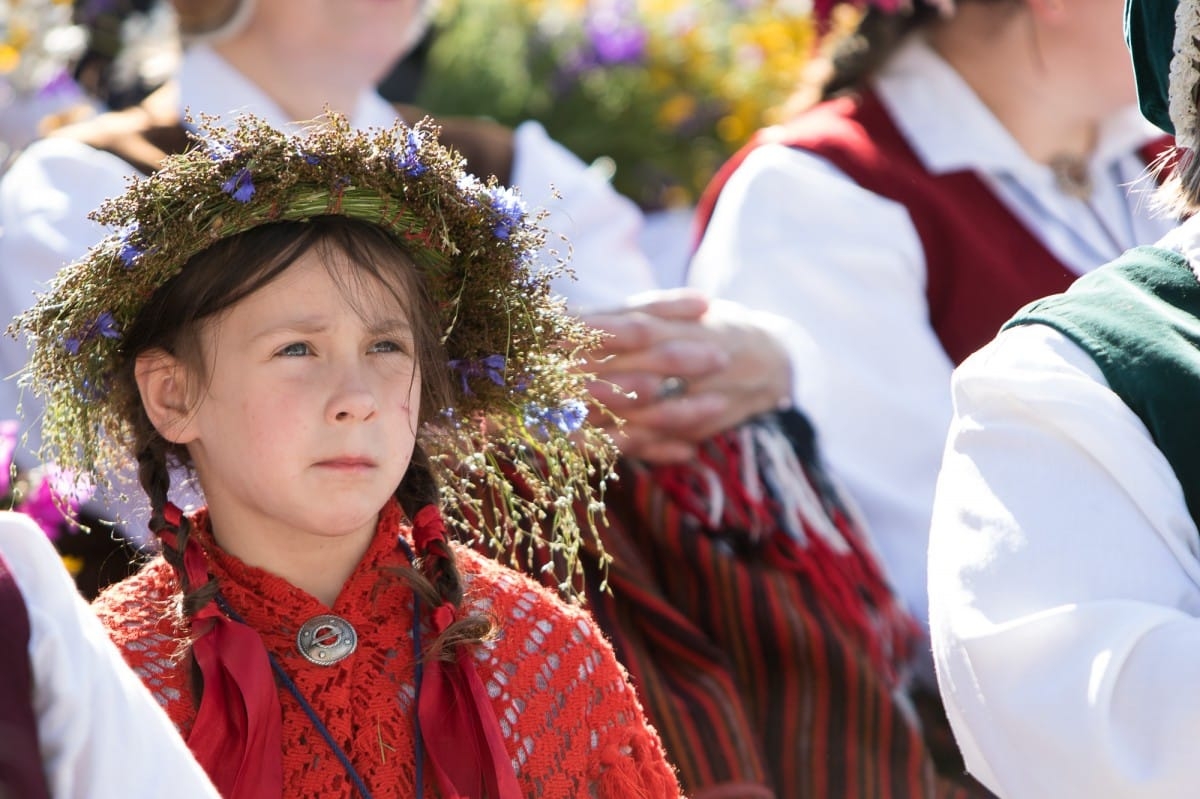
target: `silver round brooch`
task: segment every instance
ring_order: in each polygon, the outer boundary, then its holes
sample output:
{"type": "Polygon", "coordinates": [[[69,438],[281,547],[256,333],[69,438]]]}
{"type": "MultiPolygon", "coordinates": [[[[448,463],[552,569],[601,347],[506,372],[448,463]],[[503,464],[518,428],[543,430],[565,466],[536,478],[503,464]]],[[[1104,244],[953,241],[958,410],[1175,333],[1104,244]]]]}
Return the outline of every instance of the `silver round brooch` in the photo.
{"type": "Polygon", "coordinates": [[[357,646],[357,633],[349,622],[336,615],[327,614],[317,616],[304,623],[300,628],[297,637],[297,646],[300,653],[311,663],[324,666],[331,665],[341,661],[354,652],[357,646]]]}

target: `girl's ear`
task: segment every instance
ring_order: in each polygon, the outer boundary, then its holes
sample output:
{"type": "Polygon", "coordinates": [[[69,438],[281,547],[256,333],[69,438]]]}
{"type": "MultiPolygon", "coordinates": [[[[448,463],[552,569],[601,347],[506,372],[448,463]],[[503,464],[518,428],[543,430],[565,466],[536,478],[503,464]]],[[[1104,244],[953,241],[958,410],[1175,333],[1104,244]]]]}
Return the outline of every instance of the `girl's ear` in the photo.
{"type": "Polygon", "coordinates": [[[186,445],[196,438],[193,421],[194,417],[189,388],[187,368],[178,358],[162,349],[153,349],[138,355],[135,362],[135,377],[143,406],[150,421],[163,438],[175,444],[186,445]]]}

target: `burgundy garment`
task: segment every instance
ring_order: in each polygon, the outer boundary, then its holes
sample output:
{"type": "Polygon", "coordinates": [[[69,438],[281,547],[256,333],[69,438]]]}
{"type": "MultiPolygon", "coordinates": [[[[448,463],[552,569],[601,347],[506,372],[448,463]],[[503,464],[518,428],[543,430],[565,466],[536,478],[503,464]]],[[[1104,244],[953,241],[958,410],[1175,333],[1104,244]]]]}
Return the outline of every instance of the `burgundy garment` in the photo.
{"type": "MultiPolygon", "coordinates": [[[[868,92],[823,103],[783,124],[763,130],[721,168],[701,197],[696,218],[701,235],[710,220],[718,195],[733,172],[754,148],[771,143],[802,149],[826,159],[863,188],[905,206],[921,240],[926,260],[929,321],[951,361],[956,365],[995,336],[1004,322],[1017,310],[1032,300],[1063,291],[1077,276],[1035,237],[972,170],[935,175],[926,170],[876,95],[868,92]]],[[[1141,155],[1148,162],[1172,144],[1166,136],[1143,149],[1141,155]]]]}
{"type": "Polygon", "coordinates": [[[50,795],[43,769],[37,733],[37,723],[32,703],[33,677],[28,652],[30,625],[25,603],[8,563],[0,554],[0,638],[5,653],[4,674],[0,678],[0,799],[49,799],[50,795]]]}

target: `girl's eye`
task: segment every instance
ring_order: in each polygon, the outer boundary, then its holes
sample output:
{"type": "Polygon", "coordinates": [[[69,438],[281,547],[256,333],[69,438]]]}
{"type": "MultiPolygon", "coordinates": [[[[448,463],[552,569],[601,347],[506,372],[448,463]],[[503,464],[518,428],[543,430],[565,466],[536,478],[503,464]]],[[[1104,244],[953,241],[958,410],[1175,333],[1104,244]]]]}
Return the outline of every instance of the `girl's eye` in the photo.
{"type": "Polygon", "coordinates": [[[311,350],[307,344],[302,342],[296,342],[287,345],[278,350],[276,354],[281,356],[290,357],[302,357],[311,354],[311,350]]]}
{"type": "Polygon", "coordinates": [[[375,353],[390,353],[405,352],[405,347],[398,342],[390,340],[384,340],[373,343],[368,352],[375,353]]]}

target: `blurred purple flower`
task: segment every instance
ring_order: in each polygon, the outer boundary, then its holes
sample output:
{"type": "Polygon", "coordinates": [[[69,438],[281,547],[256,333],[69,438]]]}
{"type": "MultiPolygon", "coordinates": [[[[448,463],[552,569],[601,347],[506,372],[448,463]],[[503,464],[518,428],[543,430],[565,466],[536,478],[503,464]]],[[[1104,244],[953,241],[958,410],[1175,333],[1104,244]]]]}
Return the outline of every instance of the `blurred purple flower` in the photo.
{"type": "Polygon", "coordinates": [[[448,362],[448,366],[459,374],[463,394],[470,397],[473,393],[469,387],[469,380],[482,377],[486,378],[498,386],[504,386],[505,382],[503,370],[505,370],[506,360],[502,354],[494,354],[478,360],[462,359],[454,359],[448,362]]]}
{"type": "Polygon", "coordinates": [[[76,3],[77,13],[79,14],[81,21],[89,23],[94,22],[102,16],[116,11],[118,4],[117,0],[85,0],[76,3]]]}
{"type": "Polygon", "coordinates": [[[55,503],[54,497],[48,482],[40,481],[16,509],[33,519],[51,541],[56,541],[60,536],[62,530],[63,514],[55,503]]]}
{"type": "Polygon", "coordinates": [[[556,429],[564,434],[569,434],[579,430],[587,416],[587,409],[585,404],[578,400],[568,400],[560,406],[551,408],[545,408],[535,403],[528,405],[525,410],[525,422],[526,426],[544,438],[549,436],[552,430],[556,429]]]}
{"type": "Polygon", "coordinates": [[[57,98],[64,98],[78,95],[82,96],[82,92],[77,84],[68,71],[62,70],[57,73],[46,83],[38,89],[37,96],[42,99],[57,98]]]}
{"type": "Polygon", "coordinates": [[[31,491],[15,509],[34,520],[50,540],[55,541],[67,530],[80,506],[92,497],[95,488],[86,477],[79,477],[53,464],[47,464],[41,468],[40,479],[31,480],[31,491]]]}
{"type": "Polygon", "coordinates": [[[224,142],[216,140],[210,140],[206,141],[208,154],[211,160],[219,162],[229,159],[235,156],[237,152],[234,148],[224,142]]]}
{"type": "Polygon", "coordinates": [[[426,172],[428,167],[419,160],[419,151],[422,143],[421,138],[417,131],[409,130],[404,143],[399,151],[394,154],[394,162],[397,168],[405,174],[414,177],[418,176],[426,172]]]}
{"type": "Polygon", "coordinates": [[[248,168],[241,168],[231,177],[222,184],[221,188],[235,200],[240,203],[248,203],[254,195],[256,189],[253,183],[251,172],[248,168]]]}
{"type": "Polygon", "coordinates": [[[87,475],[78,475],[53,463],[42,466],[42,482],[49,485],[53,494],[66,502],[67,506],[72,510],[78,509],[81,505],[91,499],[95,491],[95,487],[87,475]]]}
{"type": "Polygon", "coordinates": [[[646,29],[636,22],[630,9],[622,9],[623,4],[619,3],[588,15],[584,23],[584,30],[592,46],[598,63],[605,65],[613,65],[639,63],[645,52],[648,36],[646,29]]]}
{"type": "Polygon", "coordinates": [[[121,332],[111,313],[106,311],[101,314],[77,336],[66,338],[64,346],[70,354],[74,355],[78,354],[81,345],[97,336],[108,338],[120,338],[121,332]]]}
{"type": "Polygon", "coordinates": [[[130,269],[134,267],[138,258],[146,251],[131,241],[132,236],[138,231],[136,225],[131,225],[122,231],[121,238],[122,246],[119,255],[126,269],[130,269]]]}
{"type": "Polygon", "coordinates": [[[503,240],[508,239],[513,228],[520,225],[526,214],[526,206],[519,194],[513,189],[502,186],[495,186],[487,189],[490,205],[499,217],[494,226],[493,231],[496,237],[503,240]]]}

